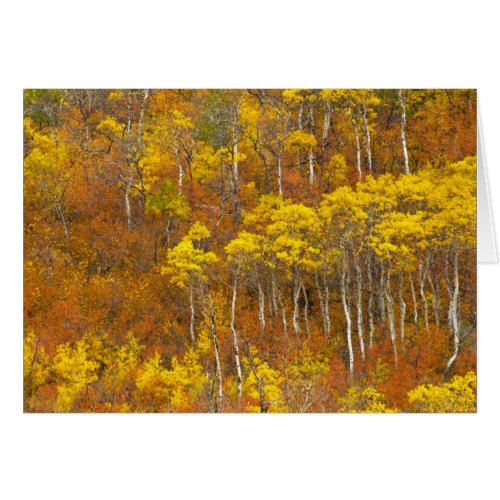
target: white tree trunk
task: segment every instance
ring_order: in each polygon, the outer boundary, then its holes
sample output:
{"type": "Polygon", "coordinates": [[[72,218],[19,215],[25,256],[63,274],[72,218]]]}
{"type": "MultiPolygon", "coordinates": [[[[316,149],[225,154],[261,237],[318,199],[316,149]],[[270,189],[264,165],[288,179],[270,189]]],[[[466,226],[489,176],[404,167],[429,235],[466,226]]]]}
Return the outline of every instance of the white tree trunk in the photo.
{"type": "Polygon", "coordinates": [[[216,377],[218,385],[218,396],[216,408],[216,412],[222,412],[223,394],[222,371],[219,353],[219,349],[218,340],[216,334],[216,328],[215,313],[213,307],[213,303],[210,291],[209,293],[209,303],[210,325],[210,330],[212,338],[214,349],[214,353],[216,368],[216,377]]]}
{"type": "Polygon", "coordinates": [[[281,308],[282,318],[283,333],[285,337],[287,334],[287,329],[286,310],[282,298],[281,293],[277,285],[276,280],[276,275],[273,269],[271,276],[272,276],[272,287],[273,305],[277,314],[279,309],[281,308]],[[279,308],[278,307],[279,304],[279,308]]]}
{"type": "Polygon", "coordinates": [[[237,123],[238,115],[236,114],[234,121],[233,127],[232,148],[232,158],[231,179],[231,183],[233,203],[233,209],[234,213],[233,216],[235,221],[238,221],[240,217],[239,194],[239,181],[238,162],[238,158],[237,123]]]}
{"type": "Polygon", "coordinates": [[[317,290],[322,316],[322,320],[323,334],[330,337],[331,331],[331,325],[329,315],[329,292],[327,284],[325,282],[324,289],[324,293],[322,292],[319,277],[317,271],[315,277],[317,290]]]}
{"type": "Polygon", "coordinates": [[[373,302],[373,279],[371,271],[371,255],[369,254],[367,258],[367,265],[368,287],[368,309],[369,331],[369,347],[371,351],[374,343],[374,332],[375,330],[374,325],[373,302]]]}
{"type": "Polygon", "coordinates": [[[356,292],[357,302],[356,306],[357,310],[357,329],[359,341],[360,350],[363,363],[364,363],[366,358],[365,353],[364,339],[363,332],[363,319],[362,296],[362,272],[361,268],[355,257],[356,281],[356,292]]]}
{"type": "Polygon", "coordinates": [[[379,294],[378,292],[379,306],[380,325],[381,333],[383,333],[385,329],[385,299],[384,300],[385,292],[385,279],[383,262],[381,262],[380,267],[379,294]]]}
{"type": "Polygon", "coordinates": [[[327,336],[331,336],[331,322],[329,309],[330,297],[330,290],[328,285],[326,281],[326,279],[324,279],[324,292],[325,290],[324,297],[325,314],[326,324],[326,332],[327,336]]]}
{"type": "Polygon", "coordinates": [[[328,136],[330,127],[331,119],[331,103],[325,100],[324,105],[323,125],[322,138],[322,151],[326,151],[325,150],[328,144],[328,136]]]}
{"type": "Polygon", "coordinates": [[[282,315],[282,316],[283,333],[285,337],[287,334],[287,328],[286,309],[282,299],[281,293],[278,293],[278,301],[281,309],[282,315]]]}
{"type": "Polygon", "coordinates": [[[300,280],[299,280],[298,276],[294,276],[293,299],[293,303],[294,307],[293,312],[293,325],[295,336],[299,336],[300,332],[299,315],[299,300],[301,288],[300,280]]]}
{"type": "Polygon", "coordinates": [[[178,187],[179,193],[182,193],[183,179],[183,167],[181,162],[180,155],[178,147],[175,147],[174,151],[175,153],[176,161],[178,172],[178,187]]]}
{"type": "Polygon", "coordinates": [[[394,302],[390,286],[390,268],[388,268],[386,276],[386,284],[385,291],[389,329],[391,342],[393,349],[395,365],[397,368],[398,362],[398,353],[396,341],[396,334],[394,312],[394,302]]]}
{"type": "Polygon", "coordinates": [[[459,256],[458,249],[455,249],[453,260],[453,290],[449,308],[449,314],[453,338],[453,352],[450,358],[448,359],[445,370],[445,375],[448,375],[451,368],[457,358],[460,348],[461,343],[460,334],[459,305],[459,262],[458,260],[459,256]]]}
{"type": "Polygon", "coordinates": [[[215,379],[217,383],[217,399],[214,408],[214,412],[222,412],[223,396],[223,391],[222,372],[219,351],[219,347],[216,332],[216,320],[212,296],[210,290],[208,290],[208,294],[204,289],[203,284],[199,282],[200,288],[200,294],[202,299],[204,310],[204,317],[205,323],[210,332],[213,344],[215,363],[215,379]]]}
{"type": "Polygon", "coordinates": [[[312,187],[314,183],[315,174],[314,173],[314,168],[313,153],[313,149],[312,146],[309,150],[308,165],[309,163],[309,181],[310,187],[312,187]]]}
{"type": "Polygon", "coordinates": [[[125,191],[125,205],[126,209],[127,227],[129,230],[131,229],[133,224],[132,219],[131,207],[130,200],[130,192],[133,180],[133,171],[131,167],[129,174],[125,191]]]}
{"type": "Polygon", "coordinates": [[[302,280],[301,288],[304,300],[304,320],[307,334],[310,338],[310,331],[308,315],[308,310],[309,304],[306,289],[305,290],[304,282],[302,280]]]}
{"type": "Polygon", "coordinates": [[[265,335],[266,320],[265,319],[265,296],[260,281],[258,283],[259,305],[259,321],[260,323],[261,335],[265,335]]]}
{"type": "Polygon", "coordinates": [[[195,311],[194,304],[193,289],[191,284],[189,287],[189,294],[190,316],[190,332],[191,342],[193,346],[195,343],[195,311]]]}
{"type": "Polygon", "coordinates": [[[281,157],[281,152],[280,152],[277,159],[277,177],[278,189],[278,193],[281,197],[282,193],[282,176],[281,157]]]}
{"type": "Polygon", "coordinates": [[[413,278],[411,273],[409,273],[410,286],[412,297],[413,307],[414,319],[414,323],[415,331],[418,331],[418,309],[417,302],[414,285],[413,278]]]}
{"type": "Polygon", "coordinates": [[[344,313],[346,321],[346,331],[347,341],[349,360],[349,374],[352,378],[354,371],[354,355],[352,341],[352,330],[350,310],[347,300],[346,285],[346,263],[344,257],[344,262],[342,263],[341,282],[341,296],[344,313]]]}
{"type": "Polygon", "coordinates": [[[402,347],[404,350],[405,332],[405,328],[406,306],[406,302],[404,301],[403,292],[404,279],[402,270],[399,274],[399,280],[398,295],[399,301],[400,323],[400,338],[402,347]]]}
{"type": "Polygon", "coordinates": [[[406,138],[406,97],[404,92],[400,89],[398,92],[399,99],[401,110],[401,139],[404,157],[404,170],[405,174],[409,174],[409,164],[407,147],[406,138]]]}
{"type": "Polygon", "coordinates": [[[279,314],[278,301],[278,293],[276,279],[276,275],[274,269],[271,272],[271,289],[272,303],[274,311],[274,315],[276,316],[279,314]]]}
{"type": "Polygon", "coordinates": [[[242,375],[239,352],[238,339],[236,330],[235,325],[237,290],[237,276],[235,275],[233,283],[232,295],[231,310],[230,329],[232,337],[233,343],[233,347],[235,359],[235,364],[237,375],[237,387],[238,401],[241,402],[242,394],[242,375]]]}
{"type": "Polygon", "coordinates": [[[349,109],[349,113],[355,134],[356,148],[357,166],[358,178],[360,181],[362,177],[361,156],[361,152],[359,136],[357,124],[354,116],[351,110],[352,109],[349,109]]]}
{"type": "Polygon", "coordinates": [[[372,165],[371,144],[371,139],[368,122],[367,119],[367,115],[366,106],[363,106],[363,119],[365,128],[366,138],[366,149],[368,165],[368,169],[371,174],[372,171],[372,165]]]}
{"type": "Polygon", "coordinates": [[[429,327],[428,320],[428,307],[427,300],[425,295],[424,286],[426,276],[426,272],[424,269],[424,265],[420,259],[418,267],[418,271],[419,287],[422,304],[424,321],[425,328],[427,331],[429,327]]]}
{"type": "Polygon", "coordinates": [[[434,283],[432,276],[432,270],[435,270],[433,265],[431,270],[429,265],[431,260],[431,256],[432,255],[428,254],[426,262],[426,269],[427,279],[429,286],[431,290],[431,300],[434,313],[434,318],[436,325],[440,326],[439,298],[437,288],[434,283]]]}

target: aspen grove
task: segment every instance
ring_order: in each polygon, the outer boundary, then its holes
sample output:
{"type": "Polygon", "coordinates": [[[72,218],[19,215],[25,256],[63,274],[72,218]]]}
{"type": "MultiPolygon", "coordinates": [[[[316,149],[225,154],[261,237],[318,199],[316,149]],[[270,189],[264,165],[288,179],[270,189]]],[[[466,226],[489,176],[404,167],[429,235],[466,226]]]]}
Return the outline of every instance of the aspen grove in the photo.
{"type": "Polygon", "coordinates": [[[476,409],[476,93],[472,90],[197,89],[69,90],[25,90],[24,95],[24,405],[26,412],[472,412],[476,409]]]}

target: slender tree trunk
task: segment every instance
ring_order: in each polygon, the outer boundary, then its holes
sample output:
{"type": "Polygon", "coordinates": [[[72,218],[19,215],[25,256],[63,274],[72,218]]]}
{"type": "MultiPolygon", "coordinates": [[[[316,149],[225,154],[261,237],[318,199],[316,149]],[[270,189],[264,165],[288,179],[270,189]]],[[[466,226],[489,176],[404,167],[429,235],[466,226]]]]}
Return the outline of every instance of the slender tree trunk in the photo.
{"type": "Polygon", "coordinates": [[[375,330],[374,325],[373,302],[373,279],[371,271],[371,254],[368,254],[367,259],[367,265],[368,287],[368,309],[369,331],[369,348],[372,349],[374,342],[374,332],[375,330]]]}
{"type": "MultiPolygon", "coordinates": [[[[310,147],[308,155],[309,175],[309,184],[311,189],[313,185],[315,177],[314,166],[314,160],[313,147],[310,147]]],[[[311,102],[309,107],[310,127],[310,133],[314,138],[314,110],[311,102]]]]}
{"type": "Polygon", "coordinates": [[[238,156],[237,123],[238,115],[236,114],[234,121],[233,127],[232,146],[232,154],[231,183],[233,203],[233,217],[236,222],[238,222],[240,218],[239,190],[239,183],[238,160],[238,156]]]}
{"type": "Polygon", "coordinates": [[[309,338],[311,334],[309,324],[308,316],[308,312],[309,304],[306,290],[304,284],[302,280],[301,288],[304,300],[304,320],[307,334],[309,338]]]}
{"type": "Polygon", "coordinates": [[[60,200],[57,203],[57,211],[64,229],[65,239],[66,245],[66,249],[68,249],[69,241],[69,234],[66,221],[64,215],[62,208],[62,204],[60,200]]]}
{"type": "Polygon", "coordinates": [[[237,386],[238,402],[241,403],[242,393],[242,375],[239,352],[238,339],[236,330],[235,325],[236,307],[237,293],[238,279],[237,274],[235,274],[233,284],[232,294],[231,309],[230,329],[232,337],[236,371],[237,373],[237,386]]]}
{"type": "Polygon", "coordinates": [[[349,374],[352,378],[354,371],[354,355],[352,341],[351,318],[349,305],[347,300],[346,281],[346,268],[347,264],[346,259],[344,254],[342,266],[341,277],[341,296],[344,313],[346,321],[346,331],[347,341],[349,360],[349,374]]]}
{"type": "Polygon", "coordinates": [[[448,375],[452,366],[456,360],[461,346],[459,312],[459,253],[457,248],[455,248],[453,259],[453,289],[449,307],[449,314],[453,339],[453,352],[447,362],[445,370],[445,376],[449,376],[448,375]]]}
{"type": "Polygon", "coordinates": [[[349,109],[349,113],[355,134],[356,148],[357,166],[358,178],[360,181],[362,177],[361,158],[361,152],[359,136],[357,124],[354,116],[351,110],[352,109],[349,109]]]}
{"type": "Polygon", "coordinates": [[[282,317],[283,334],[286,338],[287,332],[287,328],[286,311],[285,306],[282,299],[281,293],[277,285],[276,280],[276,276],[274,270],[272,272],[272,286],[273,304],[277,313],[279,308],[281,309],[282,317]]]}
{"type": "Polygon", "coordinates": [[[324,152],[328,145],[328,136],[330,127],[331,119],[331,103],[325,100],[324,105],[323,123],[322,138],[322,151],[324,152]]]}
{"type": "Polygon", "coordinates": [[[276,275],[274,269],[271,272],[271,291],[272,303],[275,316],[279,315],[278,300],[278,295],[276,279],[276,275]]]}
{"type": "Polygon", "coordinates": [[[404,170],[405,174],[409,174],[409,164],[407,147],[406,138],[406,97],[405,93],[400,89],[398,92],[399,99],[401,110],[401,139],[404,157],[404,170]]]}
{"type": "Polygon", "coordinates": [[[355,265],[356,275],[356,292],[357,302],[356,306],[357,310],[357,329],[359,341],[361,356],[364,364],[366,359],[365,353],[365,349],[363,331],[363,319],[362,296],[362,271],[356,257],[355,257],[354,261],[355,265]]]}
{"type": "Polygon", "coordinates": [[[326,301],[326,289],[325,294],[322,292],[319,277],[317,271],[315,274],[315,280],[317,291],[322,317],[322,330],[324,335],[329,336],[330,334],[330,323],[328,307],[326,301]]]}
{"type": "Polygon", "coordinates": [[[280,307],[282,315],[283,333],[285,337],[287,334],[287,328],[286,309],[280,292],[278,292],[278,300],[280,307]]]}
{"type": "Polygon", "coordinates": [[[413,309],[414,317],[414,323],[415,331],[418,331],[418,309],[413,278],[411,273],[409,273],[410,288],[412,296],[413,309]]]}
{"type": "Polygon", "coordinates": [[[194,347],[195,343],[195,311],[194,304],[193,289],[191,284],[190,283],[189,290],[189,295],[190,317],[190,331],[191,343],[194,347]]]}
{"type": "Polygon", "coordinates": [[[212,340],[214,350],[215,368],[215,378],[214,380],[217,384],[217,399],[214,408],[214,413],[222,412],[223,396],[222,372],[219,351],[219,346],[216,331],[216,320],[212,296],[209,289],[207,293],[204,289],[204,285],[200,283],[200,293],[204,308],[204,315],[206,324],[209,329],[212,340]]]}
{"type": "Polygon", "coordinates": [[[300,333],[299,314],[299,300],[301,288],[301,284],[298,276],[296,274],[294,278],[293,295],[293,303],[294,307],[293,312],[293,326],[295,335],[298,337],[300,333]]]}
{"type": "Polygon", "coordinates": [[[142,169],[139,163],[142,149],[143,139],[143,129],[144,115],[145,113],[147,100],[149,96],[149,90],[145,89],[143,92],[143,97],[138,118],[137,134],[136,145],[136,151],[134,156],[133,163],[134,167],[137,172],[139,180],[140,188],[140,197],[143,214],[145,209],[146,197],[145,188],[142,169]]]}
{"type": "Polygon", "coordinates": [[[125,192],[125,205],[126,209],[127,227],[130,230],[133,226],[131,209],[130,198],[130,190],[132,186],[133,178],[133,167],[130,168],[130,169],[126,187],[125,192]]]}
{"type": "Polygon", "coordinates": [[[434,266],[430,266],[431,255],[428,253],[426,263],[426,269],[427,279],[432,295],[431,299],[432,301],[432,305],[434,313],[435,322],[439,327],[440,323],[439,299],[437,289],[438,288],[434,285],[434,281],[432,277],[431,267],[433,272],[434,266]]]}
{"type": "Polygon", "coordinates": [[[261,335],[265,335],[266,320],[265,319],[265,295],[261,285],[260,280],[258,283],[259,305],[259,318],[261,333],[261,335]]]}
{"type": "Polygon", "coordinates": [[[215,314],[213,306],[213,302],[212,297],[210,291],[208,293],[209,308],[210,324],[210,330],[214,348],[214,353],[216,369],[216,376],[218,387],[218,392],[216,408],[216,412],[222,412],[223,395],[222,373],[219,350],[218,340],[216,334],[216,327],[215,314]]]}
{"type": "Polygon", "coordinates": [[[424,320],[425,329],[428,330],[429,326],[428,321],[428,309],[427,300],[425,295],[424,286],[426,275],[426,271],[424,270],[424,266],[422,260],[419,260],[418,271],[419,287],[422,304],[424,320]]]}
{"type": "Polygon", "coordinates": [[[308,165],[309,163],[309,183],[311,188],[313,187],[314,181],[315,176],[314,171],[313,152],[313,148],[311,146],[309,149],[308,165]]]}
{"type": "Polygon", "coordinates": [[[330,307],[330,290],[325,276],[323,276],[324,296],[325,317],[326,321],[326,332],[327,336],[331,336],[331,330],[330,307]]]}
{"type": "Polygon", "coordinates": [[[282,154],[280,150],[277,159],[277,177],[278,189],[278,193],[281,197],[282,193],[282,176],[281,157],[282,154]]]}
{"type": "Polygon", "coordinates": [[[322,318],[322,332],[324,336],[326,333],[326,329],[325,308],[324,299],[322,291],[320,286],[319,279],[317,271],[316,270],[315,277],[315,282],[319,301],[322,318]]]}
{"type": "Polygon", "coordinates": [[[379,310],[380,324],[381,334],[383,334],[385,329],[385,298],[384,300],[385,292],[385,281],[384,266],[382,260],[380,263],[379,290],[378,298],[379,300],[379,310]]]}
{"type": "Polygon", "coordinates": [[[169,216],[167,220],[167,223],[165,227],[165,231],[167,240],[166,243],[166,247],[167,249],[170,248],[170,240],[171,242],[170,232],[172,225],[173,217],[171,216],[169,216]]]}
{"type": "Polygon", "coordinates": [[[371,137],[369,129],[369,127],[367,119],[367,113],[366,106],[363,106],[363,119],[365,128],[366,140],[366,149],[368,165],[368,169],[371,174],[372,171],[372,165],[371,142],[371,137]]]}
{"type": "Polygon", "coordinates": [[[405,341],[405,329],[406,305],[403,294],[404,278],[403,271],[399,271],[399,277],[398,296],[399,300],[400,322],[400,335],[401,345],[404,351],[405,341]]]}
{"type": "Polygon", "coordinates": [[[175,155],[176,159],[176,163],[178,171],[178,187],[179,193],[182,193],[183,181],[183,168],[178,147],[176,146],[174,150],[175,155]]]}
{"type": "Polygon", "coordinates": [[[127,154],[127,163],[129,168],[126,187],[125,190],[125,204],[127,223],[127,228],[130,230],[132,227],[132,218],[130,202],[130,190],[132,185],[133,179],[133,175],[134,167],[133,163],[132,142],[132,112],[131,91],[128,92],[127,107],[127,145],[128,149],[127,154]]]}
{"type": "Polygon", "coordinates": [[[393,349],[395,366],[397,367],[398,363],[398,355],[396,339],[396,334],[394,312],[394,302],[390,286],[390,265],[387,271],[386,276],[385,297],[386,295],[387,312],[389,325],[389,329],[391,342],[393,349]]]}

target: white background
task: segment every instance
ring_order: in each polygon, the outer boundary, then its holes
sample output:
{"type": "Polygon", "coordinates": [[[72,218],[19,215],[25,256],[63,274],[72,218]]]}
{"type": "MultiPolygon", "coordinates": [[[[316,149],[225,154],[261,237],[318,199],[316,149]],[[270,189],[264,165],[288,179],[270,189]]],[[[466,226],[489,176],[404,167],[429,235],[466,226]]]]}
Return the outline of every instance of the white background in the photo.
{"type": "Polygon", "coordinates": [[[41,0],[3,3],[0,16],[1,57],[0,154],[1,273],[0,420],[0,497],[9,499],[237,498],[334,498],[443,499],[499,498],[499,410],[500,406],[498,313],[500,266],[479,265],[479,413],[475,415],[377,415],[265,416],[227,415],[22,415],[22,87],[467,87],[479,89],[493,209],[500,208],[495,198],[500,191],[500,135],[499,16],[493,1],[428,1],[409,2],[380,0],[342,2],[249,0],[245,2],[199,1],[168,2],[87,0],[83,2],[41,0]]]}

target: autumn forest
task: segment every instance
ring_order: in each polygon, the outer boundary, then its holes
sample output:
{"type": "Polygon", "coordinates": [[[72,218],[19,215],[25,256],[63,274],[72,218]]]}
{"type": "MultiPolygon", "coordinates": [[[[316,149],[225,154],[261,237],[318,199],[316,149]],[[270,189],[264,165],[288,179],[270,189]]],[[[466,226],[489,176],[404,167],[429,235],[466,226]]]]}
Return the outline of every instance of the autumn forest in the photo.
{"type": "Polygon", "coordinates": [[[343,412],[389,413],[410,412],[476,412],[476,94],[475,90],[279,89],[68,90],[24,90],[24,411],[29,412],[252,412],[264,413],[343,412]]]}

